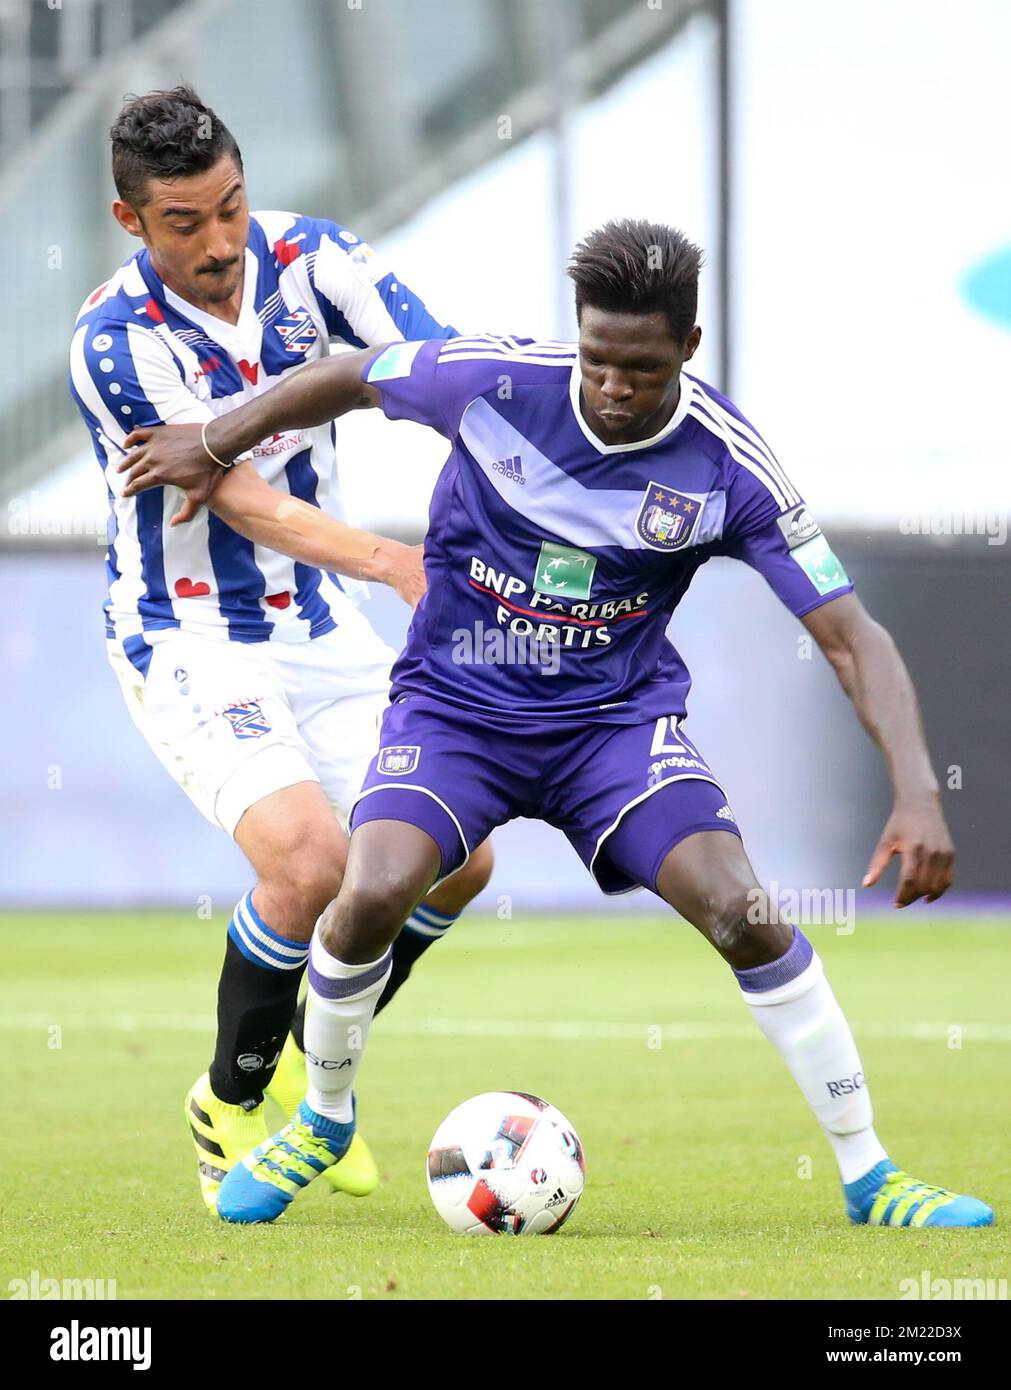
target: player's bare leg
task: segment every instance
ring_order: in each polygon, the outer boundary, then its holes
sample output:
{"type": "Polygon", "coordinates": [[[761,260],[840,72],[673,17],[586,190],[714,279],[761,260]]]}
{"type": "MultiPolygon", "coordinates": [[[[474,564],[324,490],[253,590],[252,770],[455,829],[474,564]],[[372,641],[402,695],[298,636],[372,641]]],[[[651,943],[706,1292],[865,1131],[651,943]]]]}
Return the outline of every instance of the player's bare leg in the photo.
{"type": "Polygon", "coordinates": [[[206,1205],[214,1212],[220,1183],[232,1163],[269,1134],[263,1094],[270,1082],[288,1031],[316,918],[339,889],[348,843],[318,783],[306,781],[272,792],[249,807],[239,820],[234,836],[257,872],[258,884],[237,904],[230,923],[218,989],[216,1045],[210,1070],[198,1079],[186,1097],[186,1117],[196,1146],[201,1192],[206,1205]]]}
{"type": "Polygon", "coordinates": [[[666,855],[657,875],[657,892],[708,939],[734,970],[745,970],[778,959],[790,948],[795,928],[763,909],[767,902],[742,844],[734,833],[709,831],[686,837],[666,855]]]}
{"type": "Polygon", "coordinates": [[[254,804],[242,815],[234,835],[259,877],[250,897],[252,906],[265,929],[278,939],[273,945],[252,933],[248,919],[232,923],[219,996],[218,1044],[211,1070],[212,1082],[221,1098],[236,1101],[261,1094],[268,1084],[295,1008],[301,973],[316,920],[341,887],[348,842],[318,782],[305,782],[274,792],[254,804]],[[271,960],[255,956],[259,946],[269,958],[275,951],[293,960],[292,967],[271,970],[271,960]],[[265,974],[276,980],[270,999],[263,983],[265,974]],[[259,1067],[251,1066],[250,1052],[263,1058],[259,1067]],[[252,1047],[256,1031],[262,1033],[262,1046],[252,1047]],[[249,997],[248,1011],[238,1001],[249,997]],[[240,976],[249,983],[243,991],[240,976]],[[238,961],[250,969],[242,973],[238,961]]]}
{"type": "Polygon", "coordinates": [[[688,836],[667,853],[657,874],[656,891],[707,938],[733,969],[744,999],[762,1032],[779,1050],[828,1139],[838,1161],[850,1221],[877,1225],[978,1226],[992,1223],[994,1213],[981,1201],[913,1180],[893,1166],[874,1131],[871,1103],[863,1066],[847,1022],[826,979],[820,958],[801,932],[772,914],[738,837],[728,832],[709,831],[688,836]]]}
{"type": "MultiPolygon", "coordinates": [[[[477,848],[463,867],[430,892],[407,916],[393,944],[390,972],[375,1009],[377,1015],[387,1006],[407,979],[420,956],[444,936],[465,907],[488,883],[492,868],[492,853],[489,841],[477,848]]],[[[267,1096],[276,1103],[287,1120],[293,1115],[306,1095],[307,1077],[305,1022],[308,993],[297,1008],[274,1075],[267,1088],[267,1096]]],[[[356,1133],[346,1157],[326,1170],[326,1178],[335,1190],[355,1196],[365,1196],[374,1189],[378,1181],[378,1170],[360,1134],[356,1133]]]]}
{"type": "Polygon", "coordinates": [[[361,825],[352,838],[342,892],[322,916],[317,937],[327,953],[355,967],[375,959],[390,947],[405,917],[436,880],[440,870],[439,848],[427,833],[406,822],[378,820],[361,825]]]}
{"type": "MultiPolygon", "coordinates": [[[[424,953],[444,937],[452,925],[471,901],[487,886],[491,876],[493,859],[490,841],[486,841],[476,848],[465,865],[428,893],[424,900],[408,915],[394,944],[391,971],[375,1010],[377,1016],[388,1005],[409,976],[413,967],[424,953]]],[[[291,1035],[282,1054],[281,1068],[285,1067],[286,1054],[293,1048],[303,1055],[305,1050],[304,1029],[306,998],[297,1007],[291,1026],[291,1035]]],[[[299,1065],[303,1082],[286,1113],[291,1114],[304,1093],[304,1062],[299,1065]]]]}
{"type": "Polygon", "coordinates": [[[392,945],[408,915],[436,881],[441,869],[440,849],[427,833],[407,823],[377,820],[363,824],[352,835],[342,892],[321,917],[312,939],[309,963],[309,1006],[306,1017],[307,1096],[291,1122],[231,1169],[222,1183],[217,1206],[223,1219],[242,1223],[270,1221],[281,1215],[300,1188],[343,1158],[355,1133],[353,1086],[378,1000],[391,970],[392,945]]]}
{"type": "MultiPolygon", "coordinates": [[[[257,886],[238,904],[230,926],[218,992],[218,1033],[213,1064],[187,1096],[187,1118],[198,1149],[198,1167],[205,1204],[215,1211],[219,1183],[233,1160],[260,1143],[270,1133],[262,1099],[267,1091],[288,1119],[306,1093],[306,1063],[301,1033],[288,1037],[312,932],[321,913],[337,896],[343,877],[349,842],[318,782],[302,782],[265,796],[243,813],[234,835],[258,874],[257,886]]],[[[398,938],[386,1000],[406,978],[417,955],[442,934],[491,876],[491,850],[484,844],[461,870],[401,920],[413,928],[398,938]]],[[[359,1136],[344,1162],[329,1169],[328,1178],[335,1189],[361,1197],[375,1188],[379,1171],[359,1136]]]]}

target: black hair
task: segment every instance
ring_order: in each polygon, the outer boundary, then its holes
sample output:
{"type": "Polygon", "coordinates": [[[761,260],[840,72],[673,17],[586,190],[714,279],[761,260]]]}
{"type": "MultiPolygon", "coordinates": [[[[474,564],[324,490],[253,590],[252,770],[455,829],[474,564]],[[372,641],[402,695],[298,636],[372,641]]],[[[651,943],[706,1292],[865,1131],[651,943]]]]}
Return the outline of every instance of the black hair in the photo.
{"type": "Polygon", "coordinates": [[[120,198],[137,210],[146,203],[145,186],[150,178],[168,179],[201,173],[212,167],[226,154],[231,154],[241,171],[242,161],[237,142],[211,108],[205,106],[191,85],[181,85],[170,90],[129,97],[111,129],[113,178],[120,198]]]}
{"type": "Polygon", "coordinates": [[[684,344],[696,321],[699,272],[704,259],[702,250],[679,231],[666,225],[643,220],[624,219],[610,222],[588,235],[574,250],[567,272],[575,284],[577,319],[586,304],[606,311],[642,314],[657,311],[665,313],[676,341],[684,344]]]}

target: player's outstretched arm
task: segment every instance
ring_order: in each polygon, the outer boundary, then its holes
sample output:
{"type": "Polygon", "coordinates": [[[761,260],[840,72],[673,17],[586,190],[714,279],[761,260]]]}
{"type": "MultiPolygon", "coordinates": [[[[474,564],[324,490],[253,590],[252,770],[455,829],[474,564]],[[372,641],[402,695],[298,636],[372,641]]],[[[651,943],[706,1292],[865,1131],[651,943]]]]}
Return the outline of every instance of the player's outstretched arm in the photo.
{"type": "Polygon", "coordinates": [[[379,393],[361,380],[360,372],[376,350],[370,349],[334,355],[299,369],[253,400],[208,422],[203,429],[191,426],[144,427],[133,431],[124,442],[130,450],[116,471],[129,473],[123,495],[127,497],[156,486],[176,486],[187,492],[187,500],[171,524],[189,520],[214,491],[223,469],[269,435],[291,429],[303,429],[321,425],[352,410],[379,405],[379,393]]]}
{"type": "Polygon", "coordinates": [[[235,410],[215,418],[206,428],[206,440],[211,453],[224,462],[229,463],[271,434],[291,429],[305,429],[321,425],[350,411],[380,405],[379,391],[361,381],[361,373],[367,361],[376,355],[376,349],[369,349],[333,355],[295,371],[269,390],[235,410]]]}
{"type": "Polygon", "coordinates": [[[229,470],[207,505],[234,530],[258,544],[272,548],[310,566],[365,580],[384,583],[393,588],[413,609],[424,593],[426,588],[421,546],[410,546],[340,522],[317,507],[275,489],[262,478],[251,463],[242,463],[229,470]]]}
{"type": "Polygon", "coordinates": [[[801,618],[831,664],[864,726],[881,751],[889,770],[894,792],[894,808],[872,856],[863,882],[865,887],[877,883],[894,854],[900,856],[901,869],[895,904],[901,908],[924,896],[931,903],[947,890],[953,878],[954,850],[940,804],[940,791],[930,763],[918,703],[911,678],[890,634],[869,616],[858,598],[850,592],[824,604],[801,618]]]}

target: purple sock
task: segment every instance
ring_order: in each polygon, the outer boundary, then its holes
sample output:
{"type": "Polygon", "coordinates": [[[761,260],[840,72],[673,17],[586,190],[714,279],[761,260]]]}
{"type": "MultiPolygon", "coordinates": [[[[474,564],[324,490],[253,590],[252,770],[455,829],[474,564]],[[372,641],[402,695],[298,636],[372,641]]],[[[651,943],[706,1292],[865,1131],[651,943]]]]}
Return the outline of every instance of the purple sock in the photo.
{"type": "Polygon", "coordinates": [[[783,955],[777,959],[758,966],[733,972],[743,991],[750,993],[757,993],[771,990],[792,981],[807,968],[813,958],[813,946],[798,928],[794,928],[794,935],[791,945],[783,955]]]}

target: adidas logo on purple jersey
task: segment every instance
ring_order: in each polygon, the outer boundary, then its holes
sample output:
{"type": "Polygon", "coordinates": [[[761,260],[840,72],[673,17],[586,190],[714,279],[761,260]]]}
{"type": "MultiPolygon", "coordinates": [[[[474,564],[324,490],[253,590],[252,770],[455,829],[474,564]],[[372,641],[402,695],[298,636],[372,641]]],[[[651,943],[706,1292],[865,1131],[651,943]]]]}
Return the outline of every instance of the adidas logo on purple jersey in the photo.
{"type": "Polygon", "coordinates": [[[522,470],[521,458],[517,455],[509,458],[497,460],[492,466],[493,470],[503,475],[508,480],[515,481],[524,487],[527,481],[522,470]]]}

